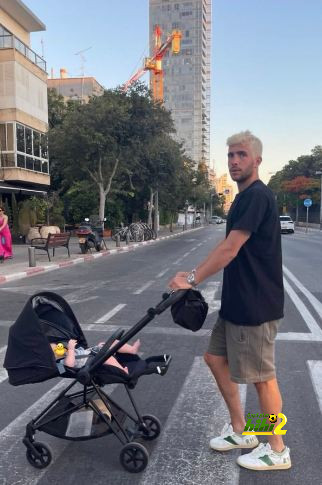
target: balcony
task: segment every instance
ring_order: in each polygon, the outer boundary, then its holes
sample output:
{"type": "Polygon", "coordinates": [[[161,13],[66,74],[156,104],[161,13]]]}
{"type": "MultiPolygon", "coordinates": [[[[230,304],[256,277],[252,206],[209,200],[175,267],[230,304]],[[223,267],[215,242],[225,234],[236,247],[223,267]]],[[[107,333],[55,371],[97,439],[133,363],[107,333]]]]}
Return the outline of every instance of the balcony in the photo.
{"type": "MultiPolygon", "coordinates": [[[[12,34],[8,33],[0,34],[0,49],[15,49],[19,52],[25,57],[42,70],[46,73],[46,62],[43,58],[38,55],[25,44],[12,34]]],[[[1,31],[5,30],[2,27],[1,31]]]]}

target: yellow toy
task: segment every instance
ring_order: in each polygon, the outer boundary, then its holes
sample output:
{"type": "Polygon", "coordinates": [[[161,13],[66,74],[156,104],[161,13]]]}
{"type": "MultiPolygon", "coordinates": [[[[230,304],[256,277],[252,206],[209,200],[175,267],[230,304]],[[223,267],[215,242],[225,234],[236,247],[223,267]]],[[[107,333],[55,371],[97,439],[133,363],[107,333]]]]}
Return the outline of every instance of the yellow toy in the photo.
{"type": "Polygon", "coordinates": [[[62,343],[58,343],[55,348],[54,351],[57,356],[60,357],[64,356],[64,355],[66,351],[66,350],[63,344],[62,343]]]}

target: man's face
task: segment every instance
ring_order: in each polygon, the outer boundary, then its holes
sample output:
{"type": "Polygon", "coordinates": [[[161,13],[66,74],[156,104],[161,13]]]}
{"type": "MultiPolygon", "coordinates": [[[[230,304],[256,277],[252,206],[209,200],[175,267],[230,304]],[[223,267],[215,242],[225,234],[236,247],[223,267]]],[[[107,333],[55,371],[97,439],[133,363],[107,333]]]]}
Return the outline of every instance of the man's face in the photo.
{"type": "Polygon", "coordinates": [[[239,143],[241,144],[230,145],[228,151],[228,166],[229,170],[232,180],[238,182],[242,182],[252,177],[257,171],[259,165],[261,161],[261,157],[253,155],[252,150],[248,144],[239,143]]]}

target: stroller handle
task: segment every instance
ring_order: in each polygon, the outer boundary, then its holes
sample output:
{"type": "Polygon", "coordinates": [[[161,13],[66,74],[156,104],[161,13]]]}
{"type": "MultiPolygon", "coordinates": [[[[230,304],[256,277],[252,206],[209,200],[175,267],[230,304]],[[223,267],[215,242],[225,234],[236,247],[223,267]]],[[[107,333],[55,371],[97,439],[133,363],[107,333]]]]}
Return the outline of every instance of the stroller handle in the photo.
{"type": "Polygon", "coordinates": [[[172,290],[171,292],[163,294],[163,299],[155,308],[156,314],[160,314],[166,310],[167,308],[171,306],[178,301],[185,295],[188,290],[186,289],[180,289],[178,290],[172,290]]]}

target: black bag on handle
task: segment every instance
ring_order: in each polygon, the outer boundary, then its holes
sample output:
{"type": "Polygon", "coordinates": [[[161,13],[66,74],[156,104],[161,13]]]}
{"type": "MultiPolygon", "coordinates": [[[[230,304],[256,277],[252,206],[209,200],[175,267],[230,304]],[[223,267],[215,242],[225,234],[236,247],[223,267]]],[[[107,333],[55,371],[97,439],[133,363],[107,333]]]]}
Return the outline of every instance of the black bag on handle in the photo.
{"type": "Polygon", "coordinates": [[[193,289],[188,289],[182,298],[171,306],[171,311],[172,317],[175,323],[181,326],[194,332],[198,331],[202,326],[206,319],[208,311],[208,305],[204,299],[200,291],[193,289]]]}

